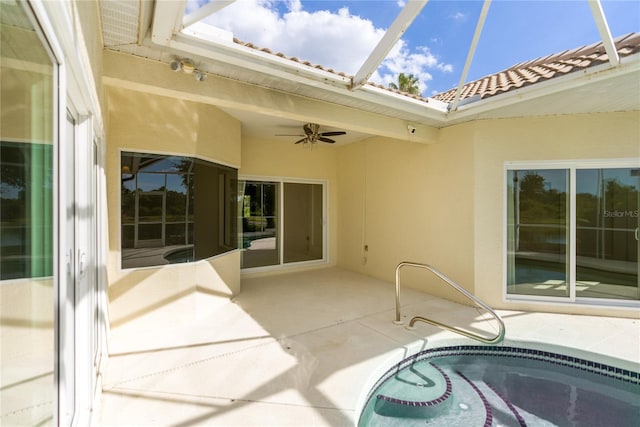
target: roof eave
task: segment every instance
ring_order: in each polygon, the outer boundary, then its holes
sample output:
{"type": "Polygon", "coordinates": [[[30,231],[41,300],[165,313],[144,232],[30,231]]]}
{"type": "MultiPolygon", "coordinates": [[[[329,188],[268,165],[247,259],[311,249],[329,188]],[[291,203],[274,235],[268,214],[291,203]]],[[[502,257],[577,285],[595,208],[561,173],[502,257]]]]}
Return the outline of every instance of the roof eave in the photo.
{"type": "Polygon", "coordinates": [[[569,91],[593,83],[606,80],[614,76],[621,76],[640,72],[640,53],[622,58],[618,65],[613,67],[608,63],[596,65],[588,68],[517,89],[513,89],[501,94],[483,98],[464,104],[459,104],[457,110],[451,111],[446,115],[445,122],[450,123],[472,119],[479,115],[484,114],[513,105],[561,92],[569,91]]]}
{"type": "MultiPolygon", "coordinates": [[[[565,93],[574,88],[618,74],[637,72],[640,68],[640,55],[636,54],[623,58],[617,66],[612,67],[609,63],[596,66],[533,84],[475,101],[460,103],[455,109],[433,99],[418,99],[367,83],[354,91],[351,77],[322,67],[249,45],[245,45],[223,37],[211,39],[202,35],[195,26],[178,32],[169,30],[171,19],[158,19],[158,4],[151,32],[151,43],[175,51],[183,52],[187,55],[198,57],[205,62],[211,61],[229,65],[238,69],[259,73],[265,84],[281,90],[295,92],[297,85],[302,85],[307,88],[307,96],[313,97],[315,90],[319,98],[334,97],[333,102],[340,104],[340,99],[344,99],[344,104],[367,103],[370,107],[365,109],[396,117],[405,117],[409,120],[436,127],[443,127],[480,117],[505,117],[505,107],[561,92],[565,93]]],[[[537,111],[531,111],[531,115],[545,114],[540,107],[537,111]]],[[[171,16],[175,8],[165,15],[171,16]]]]}
{"type": "Polygon", "coordinates": [[[200,37],[194,32],[187,31],[179,33],[168,39],[152,37],[151,42],[157,45],[164,42],[163,47],[208,60],[221,62],[237,67],[258,72],[275,79],[281,79],[314,88],[319,90],[332,92],[341,96],[371,103],[425,118],[429,122],[445,120],[446,104],[433,100],[417,99],[368,84],[356,90],[352,90],[351,86],[352,82],[351,77],[272,53],[235,43],[223,40],[214,41],[200,37]]]}

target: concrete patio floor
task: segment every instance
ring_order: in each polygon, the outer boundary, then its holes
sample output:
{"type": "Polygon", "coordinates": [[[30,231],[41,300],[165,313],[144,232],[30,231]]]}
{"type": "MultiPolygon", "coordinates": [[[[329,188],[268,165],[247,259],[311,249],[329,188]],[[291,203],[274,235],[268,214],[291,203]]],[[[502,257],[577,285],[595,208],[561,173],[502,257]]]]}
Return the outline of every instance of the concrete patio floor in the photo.
{"type": "MultiPolygon", "coordinates": [[[[109,348],[110,355],[103,383],[103,394],[95,422],[101,426],[355,426],[368,387],[393,363],[422,349],[446,343],[469,341],[421,322],[412,332],[392,323],[395,315],[393,284],[338,268],[325,268],[304,272],[286,273],[264,277],[242,278],[242,293],[231,301],[215,296],[200,294],[189,295],[112,329],[109,348]]],[[[506,323],[506,342],[518,341],[530,346],[548,344],[568,347],[567,352],[593,351],[603,354],[603,359],[616,358],[628,369],[640,370],[640,321],[636,319],[499,311],[506,323]]],[[[461,305],[406,288],[402,292],[403,319],[421,315],[493,336],[497,329],[496,323],[476,308],[461,305]]]]}

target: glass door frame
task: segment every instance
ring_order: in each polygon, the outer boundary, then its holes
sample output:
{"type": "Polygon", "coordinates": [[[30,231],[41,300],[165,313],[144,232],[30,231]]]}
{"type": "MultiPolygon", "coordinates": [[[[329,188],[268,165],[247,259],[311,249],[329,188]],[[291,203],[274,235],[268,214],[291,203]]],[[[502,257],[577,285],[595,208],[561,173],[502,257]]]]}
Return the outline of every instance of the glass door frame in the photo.
{"type": "MultiPolygon", "coordinates": [[[[100,160],[99,141],[94,134],[92,117],[78,113],[73,99],[67,99],[68,114],[72,116],[74,123],[73,133],[74,143],[73,147],[60,144],[61,149],[74,151],[75,162],[73,166],[74,192],[71,202],[75,208],[73,223],[75,233],[74,248],[74,281],[66,285],[74,285],[76,298],[73,307],[65,307],[65,316],[73,316],[75,324],[75,333],[74,358],[75,362],[74,383],[76,409],[72,425],[85,425],[100,393],[99,375],[103,367],[99,364],[104,360],[102,356],[104,339],[103,333],[104,329],[99,318],[99,313],[105,313],[103,300],[100,296],[104,289],[99,269],[101,259],[100,242],[100,224],[103,219],[99,195],[100,189],[100,160]]],[[[61,135],[61,140],[68,142],[70,138],[61,135]]]]}
{"type": "MultiPolygon", "coordinates": [[[[277,232],[279,262],[277,264],[255,267],[242,268],[241,272],[253,272],[275,270],[309,265],[328,264],[329,254],[328,245],[329,225],[328,214],[329,210],[328,203],[328,181],[320,179],[288,178],[280,177],[272,177],[238,174],[238,182],[265,182],[277,184],[278,197],[277,232]],[[284,215],[285,197],[284,190],[285,184],[309,184],[322,185],[322,198],[323,202],[322,213],[322,222],[323,226],[322,235],[322,258],[313,260],[285,263],[284,260],[284,215]]],[[[242,239],[242,211],[241,206],[238,209],[238,231],[239,239],[242,239]]],[[[243,195],[238,192],[239,205],[241,202],[243,195]]],[[[242,249],[242,244],[238,246],[242,249]]]]}
{"type": "MultiPolygon", "coordinates": [[[[54,240],[53,255],[54,263],[55,349],[54,362],[53,425],[90,425],[93,409],[100,392],[100,373],[104,367],[96,365],[97,361],[104,365],[106,346],[104,331],[107,326],[105,314],[106,290],[104,268],[106,264],[106,218],[102,213],[105,206],[104,147],[104,126],[102,120],[101,107],[86,50],[81,50],[73,33],[74,10],[53,2],[24,1],[20,3],[32,22],[45,48],[49,51],[53,64],[53,79],[55,88],[53,92],[53,168],[54,240]],[[68,146],[67,111],[75,122],[73,133],[76,144],[84,144],[91,157],[98,156],[85,172],[92,174],[91,183],[87,182],[96,202],[94,223],[95,235],[91,248],[78,248],[78,215],[74,218],[75,244],[70,245],[62,241],[67,229],[65,208],[69,202],[76,202],[77,190],[74,195],[65,194],[65,163],[61,162],[63,152],[68,146]],[[98,294],[95,299],[89,297],[77,299],[73,304],[68,304],[64,299],[69,286],[74,286],[74,292],[78,291],[75,284],[83,258],[82,250],[93,251],[93,260],[89,263],[91,276],[95,277],[94,290],[98,294]],[[74,385],[70,386],[60,381],[61,363],[69,352],[73,352],[76,368],[69,378],[73,378],[74,385]],[[61,340],[61,322],[73,322],[75,329],[75,339],[71,344],[61,340]],[[72,250],[74,280],[70,284],[65,277],[67,265],[65,254],[72,250]],[[74,413],[66,417],[60,406],[70,398],[75,400],[74,413]],[[95,308],[103,318],[97,319],[91,309],[93,305],[100,305],[95,308]],[[95,336],[98,349],[92,344],[95,336]],[[90,298],[96,304],[88,304],[90,298]]],[[[74,188],[85,176],[79,170],[77,157],[73,169],[74,188]]],[[[87,289],[80,289],[82,294],[87,289]]]]}
{"type": "Polygon", "coordinates": [[[564,303],[576,303],[584,305],[618,307],[640,307],[640,300],[632,300],[579,297],[576,292],[577,256],[577,244],[576,240],[577,218],[576,176],[577,170],[592,169],[640,168],[640,158],[635,158],[622,159],[537,161],[509,161],[504,163],[503,178],[503,216],[502,220],[503,230],[502,272],[503,276],[502,285],[503,301],[559,302],[564,303]],[[569,295],[565,297],[513,294],[507,293],[508,273],[508,250],[509,246],[508,229],[509,220],[508,218],[509,190],[507,182],[509,171],[518,170],[550,170],[552,169],[565,170],[569,171],[569,184],[567,189],[569,193],[568,226],[568,277],[569,295]]]}

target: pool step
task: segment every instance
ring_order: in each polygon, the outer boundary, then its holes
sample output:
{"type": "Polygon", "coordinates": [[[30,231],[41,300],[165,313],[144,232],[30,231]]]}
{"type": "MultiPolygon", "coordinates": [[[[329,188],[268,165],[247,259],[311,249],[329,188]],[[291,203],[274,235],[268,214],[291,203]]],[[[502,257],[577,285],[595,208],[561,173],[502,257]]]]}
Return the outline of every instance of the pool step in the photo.
{"type": "Polygon", "coordinates": [[[384,390],[376,396],[374,411],[381,416],[404,418],[430,418],[448,409],[451,403],[452,384],[448,375],[437,366],[431,363],[417,363],[409,368],[401,371],[388,381],[384,390]]]}

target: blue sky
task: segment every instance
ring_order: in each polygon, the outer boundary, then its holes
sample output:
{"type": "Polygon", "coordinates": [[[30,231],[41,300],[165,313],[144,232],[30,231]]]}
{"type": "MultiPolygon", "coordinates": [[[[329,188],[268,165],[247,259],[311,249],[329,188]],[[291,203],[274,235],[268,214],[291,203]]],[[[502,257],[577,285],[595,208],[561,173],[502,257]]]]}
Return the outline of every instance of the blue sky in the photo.
{"type": "MultiPolygon", "coordinates": [[[[349,74],[355,73],[400,11],[406,0],[365,0],[349,1],[327,0],[237,0],[236,2],[206,19],[208,24],[230,31],[241,40],[349,74]]],[[[518,63],[600,41],[599,34],[587,0],[493,0],[491,4],[474,59],[466,81],[471,81],[507,68],[518,63]]],[[[479,0],[430,0],[416,19],[370,80],[387,86],[401,72],[418,76],[423,94],[427,96],[456,87],[459,81],[483,2],[479,0]]],[[[640,32],[640,0],[602,0],[602,6],[613,37],[633,32],[640,32]]],[[[187,12],[200,4],[209,0],[190,0],[187,12]]]]}

